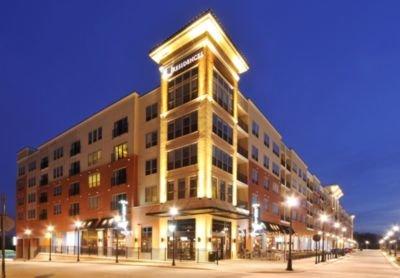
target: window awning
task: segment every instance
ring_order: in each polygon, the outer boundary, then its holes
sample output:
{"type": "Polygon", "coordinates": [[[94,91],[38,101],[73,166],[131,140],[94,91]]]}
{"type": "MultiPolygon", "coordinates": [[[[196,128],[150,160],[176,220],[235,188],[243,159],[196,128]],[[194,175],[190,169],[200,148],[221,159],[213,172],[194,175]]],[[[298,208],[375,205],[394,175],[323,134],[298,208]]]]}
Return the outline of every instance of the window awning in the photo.
{"type": "MultiPolygon", "coordinates": [[[[267,232],[274,233],[278,233],[289,234],[290,232],[290,228],[289,226],[285,226],[280,224],[271,223],[271,222],[262,221],[265,225],[267,232]]],[[[292,230],[292,234],[294,234],[295,233],[293,229],[292,230]]]]}

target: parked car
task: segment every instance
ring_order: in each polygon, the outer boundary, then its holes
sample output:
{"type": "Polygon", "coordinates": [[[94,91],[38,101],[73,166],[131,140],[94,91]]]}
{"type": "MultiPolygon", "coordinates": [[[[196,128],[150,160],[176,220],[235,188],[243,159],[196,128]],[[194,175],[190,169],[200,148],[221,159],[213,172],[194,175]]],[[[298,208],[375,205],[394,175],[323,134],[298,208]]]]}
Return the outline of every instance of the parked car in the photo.
{"type": "MultiPolygon", "coordinates": [[[[5,258],[8,259],[15,259],[16,255],[15,251],[13,250],[6,249],[5,252],[5,258]]],[[[0,250],[0,258],[2,258],[2,253],[0,250]]]]}

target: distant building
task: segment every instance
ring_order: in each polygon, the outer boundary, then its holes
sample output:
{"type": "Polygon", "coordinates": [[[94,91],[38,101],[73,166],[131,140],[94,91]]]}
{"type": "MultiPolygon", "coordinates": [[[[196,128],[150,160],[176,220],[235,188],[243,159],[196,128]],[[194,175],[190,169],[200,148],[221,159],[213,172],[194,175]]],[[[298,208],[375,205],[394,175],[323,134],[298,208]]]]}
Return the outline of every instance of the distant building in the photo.
{"type": "Polygon", "coordinates": [[[74,221],[82,221],[79,244],[82,254],[88,253],[107,256],[114,255],[116,241],[114,217],[122,214],[120,200],[127,200],[128,232],[120,234],[120,253],[129,256],[158,259],[172,258],[172,233],[168,228],[171,223],[176,223],[177,256],[182,259],[205,261],[209,259],[209,252],[218,250],[221,259],[235,258],[249,251],[286,250],[290,215],[283,203],[287,195],[296,195],[300,200],[300,206],[292,211],[295,250],[313,250],[312,236],[322,229],[318,216],[325,211],[332,220],[323,227],[327,234],[328,249],[342,242],[347,246],[352,241],[353,219],[339,203],[343,193],[338,185],[323,186],[295,151],[286,146],[279,133],[251,100],[246,98],[239,90],[240,75],[248,70],[249,65],[211,12],[205,12],[149,52],[150,56],[160,67],[161,86],[142,95],[135,92],[121,99],[36,148],[24,148],[17,155],[18,170],[17,185],[17,257],[27,257],[28,248],[33,255],[49,245],[49,240],[45,237],[47,225],[54,225],[53,242],[54,252],[74,253],[78,244],[74,221]],[[178,214],[173,220],[169,212],[170,207],[178,208],[178,214]],[[336,220],[346,231],[332,226],[336,220]],[[24,234],[25,229],[31,229],[31,235],[24,234]]]}

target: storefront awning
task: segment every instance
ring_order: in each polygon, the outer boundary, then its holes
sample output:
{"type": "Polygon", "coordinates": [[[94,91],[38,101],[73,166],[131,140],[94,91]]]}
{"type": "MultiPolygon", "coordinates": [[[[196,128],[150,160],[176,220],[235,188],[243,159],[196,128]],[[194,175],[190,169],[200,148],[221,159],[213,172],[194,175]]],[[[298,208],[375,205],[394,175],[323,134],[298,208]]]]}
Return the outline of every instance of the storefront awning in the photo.
{"type": "Polygon", "coordinates": [[[110,217],[106,218],[102,218],[98,223],[96,229],[101,229],[114,228],[114,218],[110,217]]]}
{"type": "Polygon", "coordinates": [[[89,219],[82,221],[82,225],[81,228],[84,229],[95,229],[97,225],[98,221],[98,219],[96,218],[92,219],[89,219]]]}
{"type": "MultiPolygon", "coordinates": [[[[290,228],[289,226],[285,226],[280,224],[270,223],[271,222],[262,221],[265,225],[267,232],[274,233],[278,233],[289,234],[290,230],[290,228]]],[[[293,235],[294,231],[292,228],[292,233],[293,235]]]]}

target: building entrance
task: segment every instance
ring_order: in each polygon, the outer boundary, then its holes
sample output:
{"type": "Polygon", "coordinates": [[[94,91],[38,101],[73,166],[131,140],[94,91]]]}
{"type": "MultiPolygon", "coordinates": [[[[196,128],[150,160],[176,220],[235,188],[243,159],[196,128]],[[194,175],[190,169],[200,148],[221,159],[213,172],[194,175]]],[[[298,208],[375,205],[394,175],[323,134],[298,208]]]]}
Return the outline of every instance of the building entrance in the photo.
{"type": "Polygon", "coordinates": [[[230,259],[231,257],[231,223],[229,222],[222,221],[213,219],[212,224],[212,238],[211,240],[213,251],[217,253],[218,259],[230,259]]]}
{"type": "MultiPolygon", "coordinates": [[[[196,250],[195,231],[196,227],[195,223],[195,219],[185,219],[183,220],[168,221],[168,225],[174,224],[176,225],[175,236],[175,259],[182,260],[195,260],[196,254],[196,250]]],[[[168,237],[168,258],[172,260],[173,254],[173,239],[172,234],[173,233],[169,232],[168,237]]]]}

